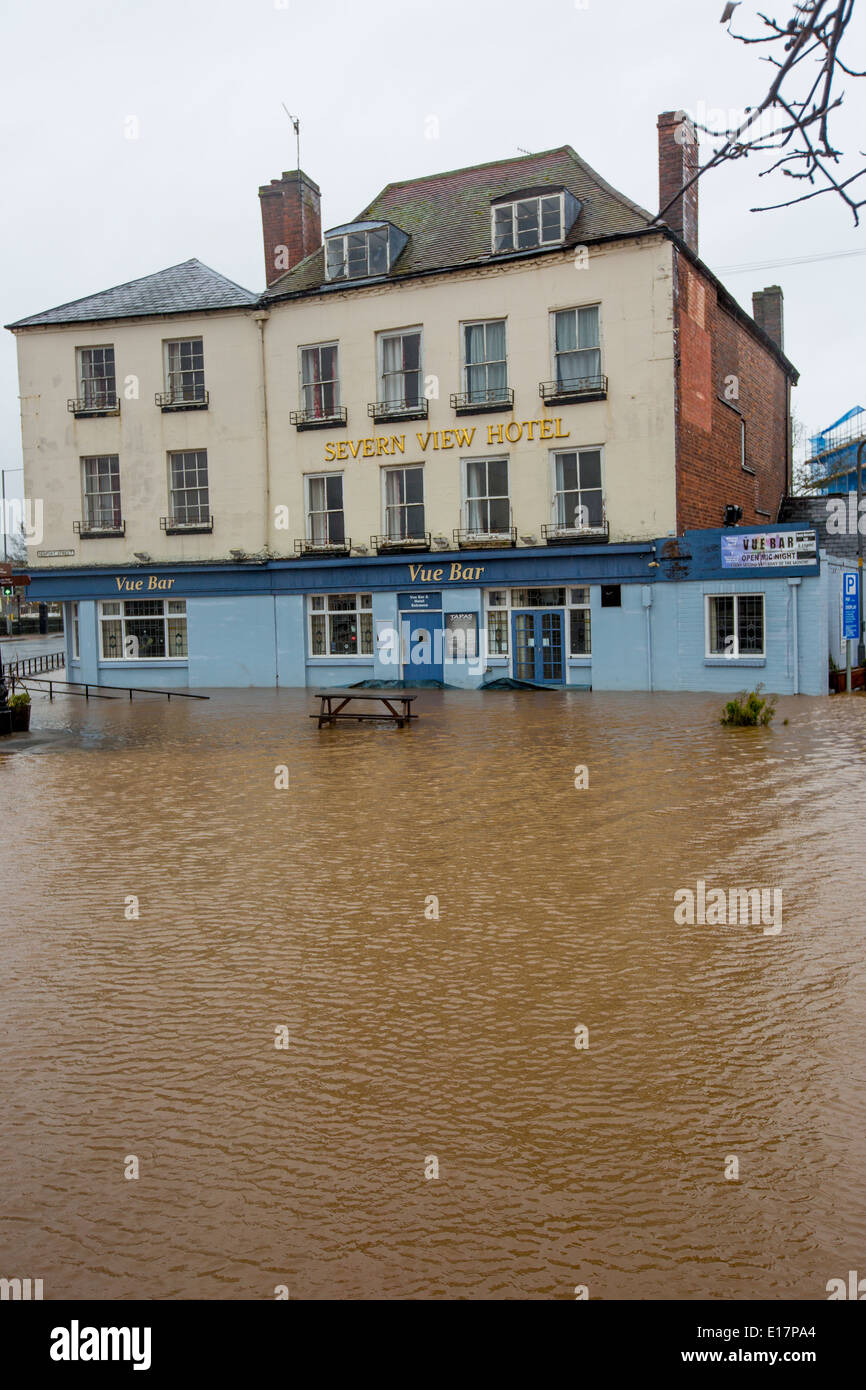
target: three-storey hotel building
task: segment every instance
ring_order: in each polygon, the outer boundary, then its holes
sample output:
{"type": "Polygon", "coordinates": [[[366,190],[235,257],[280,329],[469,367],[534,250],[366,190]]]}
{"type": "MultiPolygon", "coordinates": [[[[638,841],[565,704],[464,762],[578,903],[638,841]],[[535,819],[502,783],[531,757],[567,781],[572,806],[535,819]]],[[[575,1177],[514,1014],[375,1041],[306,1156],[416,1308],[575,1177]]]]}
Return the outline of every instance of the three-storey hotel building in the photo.
{"type": "MultiPolygon", "coordinates": [[[[775,523],[788,486],[790,389],[797,376],[781,344],[781,291],[764,291],[748,315],[698,258],[696,184],[658,220],[616,191],[567,147],[388,186],[350,223],[321,231],[320,189],[299,169],[260,189],[267,288],[253,295],[195,260],[11,324],[18,339],[27,494],[41,503],[42,523],[29,548],[32,595],[66,603],[70,675],[105,684],[172,686],[348,684],[371,678],[479,687],[499,679],[582,688],[738,688],[744,666],[770,667],[776,688],[817,688],[819,667],[800,628],[811,607],[822,612],[820,567],[812,532],[784,535],[775,523]]],[[[659,117],[661,205],[682,188],[696,153],[693,131],[681,112],[659,117]]]]}

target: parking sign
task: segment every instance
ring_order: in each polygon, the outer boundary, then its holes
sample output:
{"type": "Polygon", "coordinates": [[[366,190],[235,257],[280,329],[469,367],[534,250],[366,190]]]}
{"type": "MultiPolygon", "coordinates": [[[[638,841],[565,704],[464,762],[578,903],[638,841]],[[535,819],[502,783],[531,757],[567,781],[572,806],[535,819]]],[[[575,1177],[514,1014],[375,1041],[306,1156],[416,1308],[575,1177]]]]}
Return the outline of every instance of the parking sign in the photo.
{"type": "Polygon", "coordinates": [[[860,599],[859,586],[860,580],[859,573],[855,571],[844,571],[843,576],[843,640],[858,640],[860,633],[860,599]]]}

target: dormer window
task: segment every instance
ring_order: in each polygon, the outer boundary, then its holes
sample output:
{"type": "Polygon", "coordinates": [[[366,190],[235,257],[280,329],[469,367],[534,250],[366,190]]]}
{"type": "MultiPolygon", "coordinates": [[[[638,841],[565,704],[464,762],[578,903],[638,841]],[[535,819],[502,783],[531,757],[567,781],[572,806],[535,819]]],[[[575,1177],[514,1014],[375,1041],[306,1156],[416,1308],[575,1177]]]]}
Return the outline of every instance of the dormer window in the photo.
{"type": "Polygon", "coordinates": [[[382,227],[367,231],[355,232],[344,235],[327,237],[327,279],[332,280],[346,278],[362,278],[387,274],[389,268],[388,245],[388,228],[382,227]]]}
{"type": "Polygon", "coordinates": [[[538,246],[559,243],[563,237],[563,221],[562,194],[553,196],[526,199],[494,207],[494,253],[528,249],[538,246]]]}
{"type": "Polygon", "coordinates": [[[580,210],[580,203],[566,190],[556,190],[548,188],[524,189],[497,199],[492,205],[492,248],[494,254],[502,254],[561,244],[573,225],[580,210]]]}

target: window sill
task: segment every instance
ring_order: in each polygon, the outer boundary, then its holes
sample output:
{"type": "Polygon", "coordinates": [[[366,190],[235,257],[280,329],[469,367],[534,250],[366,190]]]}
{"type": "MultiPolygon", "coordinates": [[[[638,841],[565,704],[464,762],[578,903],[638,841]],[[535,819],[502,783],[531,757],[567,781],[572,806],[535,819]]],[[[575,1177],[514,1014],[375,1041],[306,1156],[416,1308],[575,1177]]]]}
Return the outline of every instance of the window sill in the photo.
{"type": "Polygon", "coordinates": [[[310,665],[344,663],[351,665],[363,662],[372,663],[375,659],[373,654],[358,654],[354,655],[344,654],[337,656],[328,656],[314,655],[308,656],[307,661],[310,665]]]}
{"type": "Polygon", "coordinates": [[[708,656],[703,659],[706,667],[749,667],[762,668],[766,666],[766,657],[751,656],[745,657],[724,657],[708,656]]]}
{"type": "Polygon", "coordinates": [[[140,669],[148,667],[157,667],[161,668],[174,667],[184,670],[188,664],[188,657],[178,658],[110,658],[100,657],[97,664],[101,667],[124,667],[130,669],[140,669]]]}
{"type": "Polygon", "coordinates": [[[568,664],[570,667],[581,668],[591,667],[592,663],[592,654],[584,656],[568,656],[568,664]]]}

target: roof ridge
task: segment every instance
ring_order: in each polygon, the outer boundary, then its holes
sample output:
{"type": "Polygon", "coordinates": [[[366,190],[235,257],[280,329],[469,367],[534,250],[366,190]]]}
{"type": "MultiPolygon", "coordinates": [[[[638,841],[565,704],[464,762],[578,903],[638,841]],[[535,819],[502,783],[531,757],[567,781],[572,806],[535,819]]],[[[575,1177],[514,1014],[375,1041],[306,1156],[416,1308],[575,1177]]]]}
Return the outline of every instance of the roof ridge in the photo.
{"type": "Polygon", "coordinates": [[[565,148],[583,170],[589,176],[598,184],[601,189],[641,216],[646,217],[651,224],[654,219],[653,214],[635,202],[616,188],[605,179],[570,145],[566,145],[565,148]]]}
{"type": "Polygon", "coordinates": [[[364,213],[390,191],[406,187],[410,185],[433,181],[471,172],[479,172],[507,164],[519,163],[542,158],[565,151],[574,153],[570,146],[566,144],[526,155],[520,155],[456,168],[402,180],[392,181],[385,185],[375,197],[369,201],[364,210],[356,220],[360,220],[364,213]]]}

